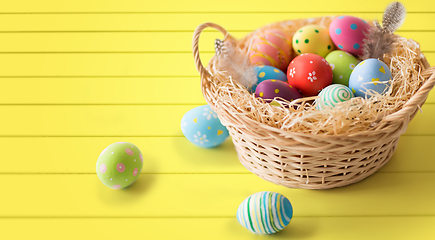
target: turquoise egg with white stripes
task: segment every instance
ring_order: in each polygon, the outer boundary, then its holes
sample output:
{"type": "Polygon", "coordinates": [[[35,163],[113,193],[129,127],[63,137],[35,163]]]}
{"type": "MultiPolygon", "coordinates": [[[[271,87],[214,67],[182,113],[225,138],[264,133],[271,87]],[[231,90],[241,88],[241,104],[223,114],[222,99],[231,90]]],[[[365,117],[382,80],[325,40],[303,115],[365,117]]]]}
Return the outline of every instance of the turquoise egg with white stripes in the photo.
{"type": "Polygon", "coordinates": [[[291,221],[293,214],[293,208],[289,200],[281,194],[268,191],[263,192],[259,192],[252,195],[245,199],[240,205],[237,212],[237,219],[242,226],[254,233],[259,234],[272,234],[280,231],[286,227],[291,221]]]}
{"type": "Polygon", "coordinates": [[[347,87],[341,84],[332,84],[325,88],[319,93],[319,97],[316,101],[317,104],[315,108],[321,110],[327,106],[332,107],[334,107],[339,103],[347,101],[354,97],[354,95],[352,91],[347,87]]]}
{"type": "Polygon", "coordinates": [[[219,145],[225,141],[228,137],[229,133],[226,127],[222,125],[217,115],[211,108],[209,105],[203,105],[192,109],[185,113],[181,120],[181,128],[182,132],[187,139],[194,144],[200,147],[207,148],[211,148],[219,145]]]}

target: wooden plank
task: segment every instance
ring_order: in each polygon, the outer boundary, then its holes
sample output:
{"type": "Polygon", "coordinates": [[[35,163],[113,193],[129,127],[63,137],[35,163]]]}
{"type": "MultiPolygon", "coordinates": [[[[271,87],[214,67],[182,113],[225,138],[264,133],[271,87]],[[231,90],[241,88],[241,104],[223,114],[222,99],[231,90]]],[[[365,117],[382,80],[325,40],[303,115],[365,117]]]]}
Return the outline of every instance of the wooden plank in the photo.
{"type": "MultiPolygon", "coordinates": [[[[188,53],[176,54],[178,53],[164,54],[152,53],[150,54],[53,54],[10,54],[0,55],[0,64],[2,67],[0,70],[0,76],[100,76],[166,76],[170,77],[179,76],[199,76],[195,66],[192,53],[188,53]]],[[[207,53],[201,55],[206,63],[214,54],[207,53]]]]}
{"type": "Polygon", "coordinates": [[[3,86],[0,90],[0,104],[199,104],[197,105],[206,104],[200,88],[200,77],[174,78],[120,78],[9,78],[0,80],[3,86]],[[161,96],[162,89],[164,89],[164,97],[161,96]]]}
{"type": "MultiPolygon", "coordinates": [[[[191,76],[199,76],[195,66],[192,53],[169,53],[161,54],[157,53],[141,54],[109,54],[4,54],[0,55],[0,76],[4,77],[9,76],[50,76],[54,77],[59,76],[163,76],[168,77],[191,76]]],[[[215,55],[211,53],[203,53],[200,55],[204,65],[215,55]]],[[[430,63],[435,63],[435,53],[426,53],[425,55],[430,63]]]]}
{"type": "Polygon", "coordinates": [[[433,132],[433,122],[435,118],[435,105],[433,104],[425,104],[422,108],[422,114],[421,112],[417,113],[416,117],[411,121],[405,134],[410,135],[435,135],[435,129],[433,132]]]}
{"type": "MultiPolygon", "coordinates": [[[[435,216],[433,201],[435,194],[433,183],[435,173],[377,173],[359,183],[341,188],[324,191],[289,189],[263,180],[253,174],[156,174],[150,175],[142,174],[136,183],[126,190],[113,190],[103,185],[95,174],[49,175],[0,175],[0,182],[4,183],[2,187],[2,194],[9,197],[0,198],[0,217],[149,217],[234,217],[240,203],[251,194],[261,191],[271,191],[278,192],[286,196],[292,202],[295,217],[310,216],[322,217],[343,216],[435,216]]],[[[95,165],[93,160],[90,165],[95,165]]]]}
{"type": "MultiPolygon", "coordinates": [[[[351,13],[348,11],[339,11],[315,13],[294,12],[294,9],[288,9],[289,13],[273,13],[262,11],[254,13],[245,12],[231,13],[163,13],[155,14],[151,13],[133,14],[0,14],[0,22],[8,22],[14,24],[1,24],[0,31],[12,31],[16,32],[25,31],[59,31],[63,32],[74,31],[185,31],[192,32],[200,24],[206,22],[214,22],[221,25],[231,32],[236,31],[252,31],[262,26],[275,22],[299,19],[306,19],[315,17],[349,15],[356,16],[367,20],[382,19],[382,13],[351,13]],[[166,21],[169,19],[177,19],[177,21],[166,21]]],[[[435,23],[432,21],[435,16],[435,11],[427,8],[424,13],[416,12],[408,12],[406,20],[398,31],[435,30],[435,23]]]]}
{"type": "MultiPolygon", "coordinates": [[[[111,143],[125,141],[133,143],[140,148],[145,159],[145,163],[142,172],[155,174],[182,173],[250,173],[239,162],[231,139],[227,140],[224,144],[216,148],[208,149],[199,148],[192,144],[188,140],[182,137],[152,137],[148,138],[136,137],[98,137],[88,138],[84,137],[68,138],[0,138],[0,151],[3,159],[14,159],[14,161],[2,161],[0,174],[25,173],[86,173],[91,174],[95,173],[95,166],[89,163],[94,163],[103,149],[111,143]],[[32,158],[27,154],[15,154],[21,152],[24,147],[26,152],[31,153],[32,158]],[[44,159],[43,164],[35,159],[44,159]],[[21,163],[18,169],[16,162],[21,163]],[[48,152],[46,146],[51,146],[48,152]],[[71,146],[74,146],[74,151],[71,151],[71,146]]],[[[435,141],[435,136],[402,136],[395,154],[390,161],[378,172],[393,173],[402,173],[435,172],[435,163],[429,150],[435,141]]]]}
{"type": "Polygon", "coordinates": [[[398,147],[395,153],[390,160],[384,167],[379,170],[379,172],[435,172],[435,164],[433,160],[433,154],[430,150],[435,142],[435,136],[408,136],[408,132],[400,138],[398,147]]]}
{"type": "Polygon", "coordinates": [[[29,106],[4,106],[0,107],[4,115],[10,117],[1,119],[0,135],[27,135],[79,136],[84,135],[88,136],[93,135],[99,136],[115,135],[140,136],[144,135],[157,136],[168,136],[181,135],[180,122],[183,115],[189,110],[197,106],[185,105],[178,106],[170,105],[151,105],[147,106],[29,106]]]}
{"type": "MultiPolygon", "coordinates": [[[[0,104],[104,104],[199,104],[206,104],[200,89],[200,77],[171,78],[121,78],[45,78],[5,78],[1,79],[3,88],[0,89],[0,104]],[[165,97],[161,98],[158,92],[165,88],[165,97]],[[145,90],[148,94],[142,94],[145,90]],[[128,92],[131,94],[119,94],[128,92]]],[[[435,103],[435,90],[428,95],[427,103],[435,103]]]]}
{"type": "MultiPolygon", "coordinates": [[[[4,13],[11,12],[108,12],[136,12],[140,11],[149,12],[239,12],[280,12],[284,11],[295,12],[317,12],[334,11],[357,12],[383,12],[384,8],[392,1],[386,0],[368,0],[363,4],[357,6],[351,2],[343,0],[339,0],[332,4],[322,1],[303,1],[291,2],[284,0],[278,0],[273,4],[263,4],[259,1],[237,1],[223,0],[218,4],[196,0],[187,0],[180,4],[173,4],[173,1],[165,0],[151,3],[138,0],[125,0],[121,1],[117,0],[108,1],[100,0],[90,1],[81,0],[65,3],[60,3],[54,0],[44,0],[36,2],[23,0],[16,0],[18,1],[2,2],[0,7],[4,13]]],[[[432,2],[428,2],[424,0],[407,0],[403,2],[408,11],[413,12],[417,11],[426,12],[433,10],[435,6],[432,2]]]]}
{"type": "Polygon", "coordinates": [[[435,91],[431,91],[429,94],[428,99],[427,97],[426,103],[435,103],[435,91]]]}
{"type": "MultiPolygon", "coordinates": [[[[11,34],[2,34],[0,41],[0,53],[20,53],[33,52],[37,53],[44,52],[72,52],[81,53],[86,52],[90,53],[95,52],[119,52],[117,53],[130,52],[144,53],[151,52],[163,52],[167,53],[174,52],[189,52],[193,51],[191,47],[193,32],[135,32],[111,33],[103,32],[101,33],[33,33],[11,34]],[[28,39],[33,39],[29,43],[28,39]]],[[[398,33],[400,36],[413,39],[421,44],[421,51],[435,51],[435,45],[431,43],[435,36],[435,31],[429,32],[402,32],[398,33]]],[[[214,52],[214,40],[217,38],[222,38],[222,34],[215,32],[204,32],[201,37],[200,51],[214,52]]],[[[231,34],[238,38],[245,36],[247,32],[239,32],[231,32],[231,34]]]]}
{"type": "MultiPolygon", "coordinates": [[[[170,53],[173,52],[183,52],[192,53],[192,40],[193,32],[125,32],[123,33],[33,33],[11,34],[7,33],[3,34],[0,40],[0,53],[51,52],[75,52],[79,53],[88,52],[117,52],[121,53],[126,52],[139,52],[137,53],[158,52],[170,53]],[[31,43],[27,40],[31,38],[31,43]]],[[[215,32],[205,32],[201,38],[201,51],[214,52],[214,40],[217,38],[222,38],[222,34],[215,32]]],[[[240,32],[236,34],[241,37],[248,33],[240,32]]]]}
{"type": "MultiPolygon", "coordinates": [[[[118,106],[109,105],[101,106],[27,106],[13,106],[5,105],[0,107],[3,116],[8,116],[0,120],[0,136],[181,136],[180,124],[181,117],[188,111],[197,105],[184,105],[176,106],[172,105],[118,106]]],[[[435,135],[435,128],[432,127],[435,116],[435,104],[427,104],[423,106],[424,114],[419,113],[411,123],[406,134],[411,135],[435,135]]]]}
{"type": "MultiPolygon", "coordinates": [[[[234,217],[230,218],[178,218],[130,219],[48,219],[0,219],[0,223],[3,228],[2,236],[8,239],[31,239],[37,236],[44,236],[44,240],[57,239],[61,236],[63,240],[90,239],[128,239],[140,236],[156,239],[181,239],[202,240],[206,238],[210,240],[217,240],[226,239],[231,240],[270,239],[272,236],[266,235],[254,235],[240,225],[234,217]],[[26,231],[23,231],[23,226],[26,226],[26,231]]],[[[429,216],[427,217],[326,217],[293,218],[290,224],[278,234],[273,235],[273,239],[319,239],[319,235],[324,240],[345,240],[349,239],[360,240],[372,239],[376,240],[393,239],[398,240],[421,239],[430,239],[435,237],[433,226],[435,222],[435,217],[429,216]]]]}

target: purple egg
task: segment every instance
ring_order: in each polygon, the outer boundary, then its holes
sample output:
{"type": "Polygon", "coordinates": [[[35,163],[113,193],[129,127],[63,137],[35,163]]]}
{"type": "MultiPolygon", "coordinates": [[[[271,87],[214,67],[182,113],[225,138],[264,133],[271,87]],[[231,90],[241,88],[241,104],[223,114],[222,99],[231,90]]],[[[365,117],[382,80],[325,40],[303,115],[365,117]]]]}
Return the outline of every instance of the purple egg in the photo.
{"type": "Polygon", "coordinates": [[[290,102],[294,100],[302,97],[301,93],[295,88],[291,86],[287,83],[282,81],[276,80],[266,80],[260,83],[259,83],[257,87],[255,92],[255,96],[263,99],[268,103],[272,102],[275,97],[279,97],[286,100],[290,102]]]}

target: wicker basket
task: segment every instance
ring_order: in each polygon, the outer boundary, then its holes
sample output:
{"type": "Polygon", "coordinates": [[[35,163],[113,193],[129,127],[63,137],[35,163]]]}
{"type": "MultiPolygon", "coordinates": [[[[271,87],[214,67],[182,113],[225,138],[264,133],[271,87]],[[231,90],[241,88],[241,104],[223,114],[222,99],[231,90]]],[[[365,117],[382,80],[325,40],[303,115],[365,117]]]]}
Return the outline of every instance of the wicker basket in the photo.
{"type": "MultiPolygon", "coordinates": [[[[217,88],[213,81],[221,81],[214,75],[212,67],[205,68],[202,64],[199,56],[198,43],[201,32],[208,27],[217,29],[225,36],[224,41],[233,41],[239,47],[243,49],[249,42],[255,32],[249,34],[241,40],[236,40],[222,27],[213,23],[204,23],[199,26],[194,33],[193,42],[193,50],[196,67],[200,74],[202,91],[206,101],[218,115],[223,125],[227,127],[234,143],[240,161],[247,169],[260,177],[273,183],[291,188],[320,189],[328,189],[347,185],[358,182],[372,174],[386,164],[396,150],[400,135],[406,131],[409,122],[416,114],[427,98],[429,91],[435,86],[435,68],[431,68],[424,56],[419,64],[425,81],[415,95],[411,97],[400,110],[388,115],[382,119],[377,128],[373,130],[338,136],[309,134],[287,131],[257,122],[250,118],[238,113],[236,103],[228,102],[217,105],[217,88]]],[[[332,17],[296,20],[276,23],[263,27],[259,31],[278,27],[288,32],[293,32],[305,25],[315,23],[329,26],[332,17]]]]}

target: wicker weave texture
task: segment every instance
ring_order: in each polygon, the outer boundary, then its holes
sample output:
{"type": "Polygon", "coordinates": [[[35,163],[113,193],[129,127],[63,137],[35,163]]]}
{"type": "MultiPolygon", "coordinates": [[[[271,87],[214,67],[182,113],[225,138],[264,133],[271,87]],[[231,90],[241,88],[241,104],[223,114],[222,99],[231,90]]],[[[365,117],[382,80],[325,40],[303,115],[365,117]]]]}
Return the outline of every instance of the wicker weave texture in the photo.
{"type": "MultiPolygon", "coordinates": [[[[249,171],[268,181],[291,188],[320,189],[327,189],[344,186],[360,181],[369,176],[386,164],[396,150],[400,136],[406,131],[408,124],[420,109],[435,84],[435,68],[430,68],[426,59],[419,64],[423,70],[422,75],[426,80],[424,84],[412,98],[405,104],[401,110],[387,116],[381,121],[376,129],[347,135],[332,136],[308,134],[286,131],[256,122],[237,111],[237,103],[227,102],[216,106],[218,89],[215,83],[220,80],[214,77],[211,68],[204,68],[199,57],[198,42],[201,31],[207,27],[212,27],[220,31],[224,34],[226,41],[234,41],[242,49],[246,48],[255,32],[238,41],[232,37],[220,26],[213,23],[204,23],[198,27],[194,34],[193,45],[193,52],[197,68],[201,76],[201,83],[203,94],[207,102],[217,113],[223,125],[228,128],[240,161],[249,171]]],[[[312,23],[322,24],[328,26],[332,19],[331,17],[289,21],[272,24],[256,31],[261,31],[271,28],[279,27],[293,33],[302,26],[312,23]]]]}
{"type": "MultiPolygon", "coordinates": [[[[309,144],[324,145],[319,148],[313,146],[311,151],[307,154],[301,155],[301,151],[297,151],[294,147],[267,145],[263,142],[260,144],[249,140],[242,134],[232,127],[230,131],[240,162],[249,170],[264,179],[277,184],[292,188],[321,189],[325,189],[347,185],[361,180],[375,172],[387,162],[393,154],[398,143],[398,138],[391,139],[378,146],[370,147],[365,147],[366,143],[359,138],[348,139],[349,145],[354,147],[348,147],[341,145],[344,141],[339,144],[326,143],[322,144],[313,139],[305,139],[305,144],[301,144],[294,140],[295,144],[301,145],[301,148],[307,148],[309,144]],[[319,149],[329,147],[325,152],[319,149]],[[356,150],[349,151],[351,148],[356,150]]],[[[373,145],[369,143],[368,146],[373,145]]]]}

